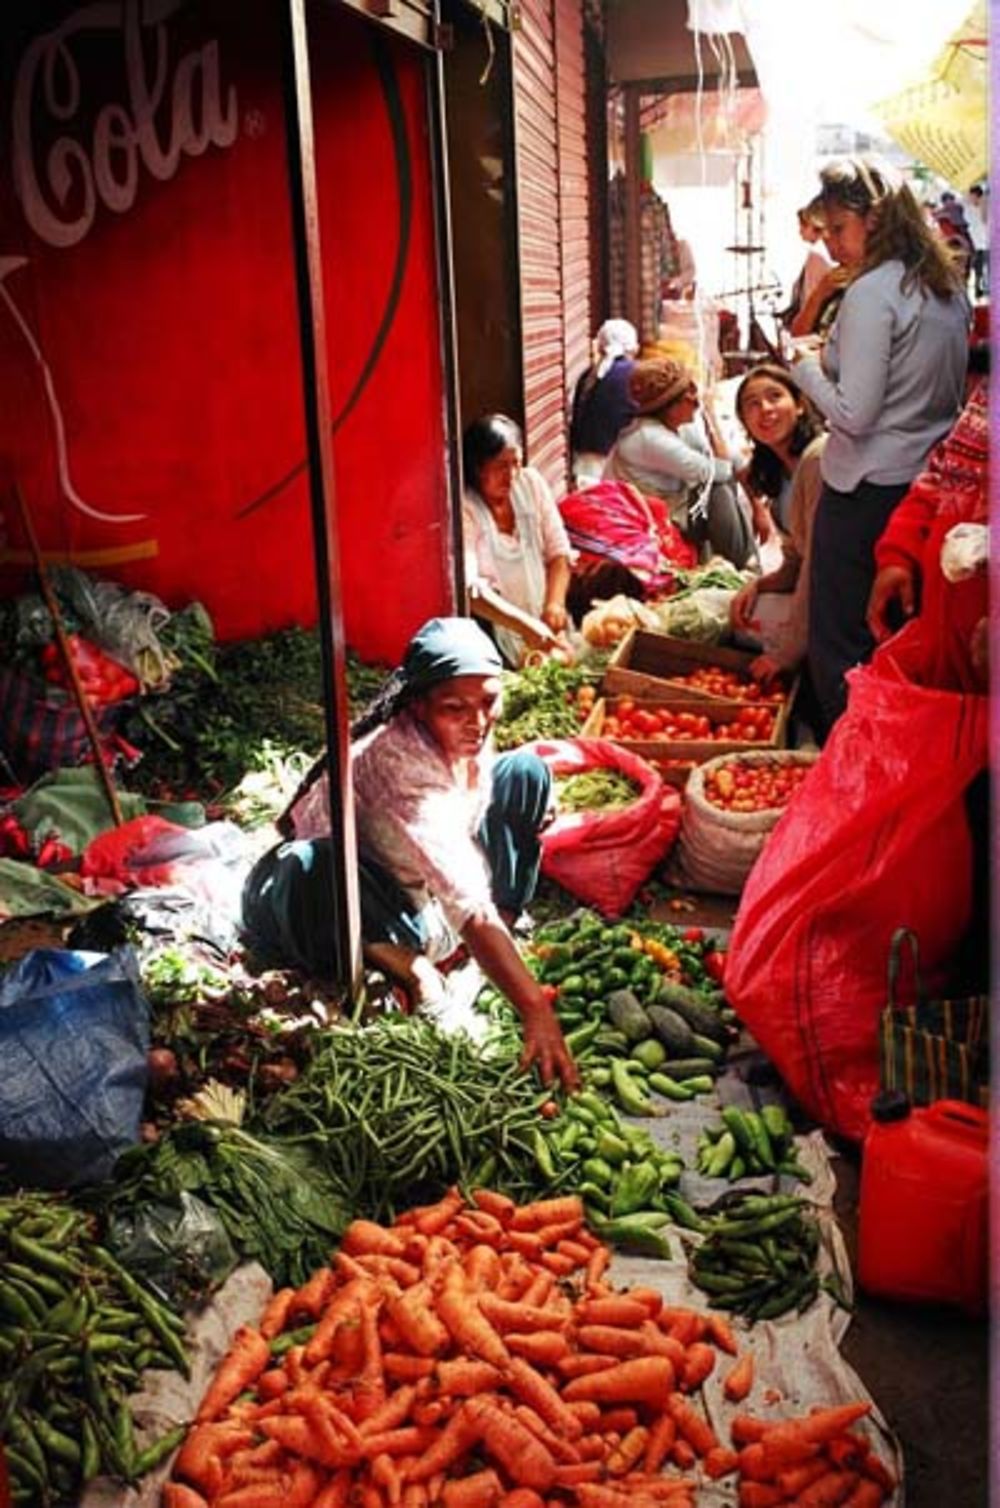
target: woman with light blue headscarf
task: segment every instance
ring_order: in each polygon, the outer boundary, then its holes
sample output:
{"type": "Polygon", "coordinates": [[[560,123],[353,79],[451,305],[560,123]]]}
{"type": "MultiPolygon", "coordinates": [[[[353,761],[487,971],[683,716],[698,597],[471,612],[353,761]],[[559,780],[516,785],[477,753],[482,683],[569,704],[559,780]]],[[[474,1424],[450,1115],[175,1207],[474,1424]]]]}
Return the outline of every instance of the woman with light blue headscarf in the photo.
{"type": "MultiPolygon", "coordinates": [[[[537,1062],[544,1080],[558,1075],[567,1087],[576,1086],[576,1072],[548,998],[524,964],[509,929],[534,894],[540,866],[539,833],[551,813],[551,773],[539,756],[520,750],[496,756],[491,733],[499,711],[501,659],[495,645],[471,619],[441,618],[428,621],[409,643],[402,664],[352,731],[351,767],[357,825],[362,934],[366,959],[401,984],[415,1008],[443,1020],[444,984],[436,966],[463,944],[491,981],[511,1000],[523,1022],[525,1064],[537,1062]]],[[[332,871],[328,783],[323,760],[301,786],[279,826],[287,839],[257,861],[243,892],[244,929],[248,942],[263,961],[298,967],[321,978],[333,972],[334,947],[329,920],[332,871]]]]}

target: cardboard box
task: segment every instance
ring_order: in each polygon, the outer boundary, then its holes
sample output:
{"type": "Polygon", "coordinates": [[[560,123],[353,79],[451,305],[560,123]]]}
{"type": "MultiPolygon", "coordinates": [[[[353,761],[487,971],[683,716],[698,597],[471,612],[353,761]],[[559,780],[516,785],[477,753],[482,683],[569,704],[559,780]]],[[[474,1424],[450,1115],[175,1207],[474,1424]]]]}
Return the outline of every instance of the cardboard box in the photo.
{"type": "MultiPolygon", "coordinates": [[[[777,710],[771,738],[767,740],[708,739],[682,740],[655,739],[631,740],[618,737],[611,740],[656,765],[671,784],[684,785],[691,770],[661,766],[663,760],[685,760],[696,766],[718,756],[756,751],[765,752],[785,748],[787,744],[788,707],[784,705],[777,710]]],[[[709,718],[713,725],[731,722],[745,703],[707,699],[695,709],[690,701],[678,701],[673,704],[673,711],[695,711],[709,718]]],[[[614,699],[601,697],[596,700],[590,714],[581,731],[583,737],[605,737],[604,724],[614,699]]],[[[637,705],[661,710],[672,705],[662,697],[637,700],[637,705]]]]}

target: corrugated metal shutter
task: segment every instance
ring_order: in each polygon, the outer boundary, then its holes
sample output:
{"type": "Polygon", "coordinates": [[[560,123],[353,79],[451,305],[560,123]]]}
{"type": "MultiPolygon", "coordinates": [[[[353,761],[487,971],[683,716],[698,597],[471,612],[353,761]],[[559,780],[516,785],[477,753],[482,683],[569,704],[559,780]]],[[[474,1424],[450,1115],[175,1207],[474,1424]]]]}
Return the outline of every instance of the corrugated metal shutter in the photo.
{"type": "Polygon", "coordinates": [[[580,0],[555,0],[560,225],[563,301],[564,391],[568,391],[589,360],[591,306],[588,204],[589,199],[585,69],[583,23],[580,0]]]}
{"type": "Polygon", "coordinates": [[[568,473],[567,412],[569,382],[586,361],[589,332],[589,277],[582,15],[579,0],[522,0],[520,25],[513,33],[513,75],[522,330],[525,437],[529,462],[540,469],[559,495],[565,490],[568,473]]]}

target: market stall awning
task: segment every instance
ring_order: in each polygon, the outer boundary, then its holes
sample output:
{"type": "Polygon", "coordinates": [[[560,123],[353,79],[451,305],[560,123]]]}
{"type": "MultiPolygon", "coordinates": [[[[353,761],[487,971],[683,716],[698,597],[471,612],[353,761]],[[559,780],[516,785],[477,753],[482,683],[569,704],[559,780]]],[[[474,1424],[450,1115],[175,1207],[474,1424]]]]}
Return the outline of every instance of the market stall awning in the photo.
{"type": "Polygon", "coordinates": [[[923,77],[875,104],[874,110],[891,136],[921,161],[961,191],[967,189],[988,173],[988,106],[987,16],[985,0],[978,0],[964,24],[954,32],[923,77]]]}

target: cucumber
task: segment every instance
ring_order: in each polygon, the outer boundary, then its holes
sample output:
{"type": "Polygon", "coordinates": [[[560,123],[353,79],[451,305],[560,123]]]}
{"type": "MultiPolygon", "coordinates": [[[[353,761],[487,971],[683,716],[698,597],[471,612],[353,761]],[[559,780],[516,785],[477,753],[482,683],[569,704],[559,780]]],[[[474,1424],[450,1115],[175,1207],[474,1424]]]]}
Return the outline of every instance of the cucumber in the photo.
{"type": "Polygon", "coordinates": [[[692,1042],[695,1049],[701,1056],[706,1057],[716,1063],[720,1063],[725,1053],[725,1047],[713,1039],[696,1032],[692,1032],[692,1042]]]}
{"type": "Polygon", "coordinates": [[[636,1044],[653,1035],[653,1027],[650,1017],[629,988],[621,988],[612,991],[607,997],[606,1002],[608,1015],[614,1027],[624,1035],[630,1045],[636,1044]]]}
{"type": "Polygon", "coordinates": [[[706,1001],[706,997],[695,990],[664,979],[657,992],[657,1004],[670,1008],[685,1020],[693,1032],[712,1039],[718,1043],[724,1043],[730,1035],[728,1027],[720,1018],[719,1009],[706,1001]]]}
{"type": "Polygon", "coordinates": [[[669,1053],[682,1057],[694,1054],[694,1043],[692,1030],[686,1020],[672,1009],[658,1003],[649,1006],[645,1013],[654,1031],[669,1053]]]}
{"type": "Polygon", "coordinates": [[[667,1072],[671,1078],[682,1081],[686,1079],[716,1074],[719,1070],[719,1064],[710,1058],[702,1057],[679,1057],[669,1059],[663,1066],[663,1071],[667,1072]]]}

